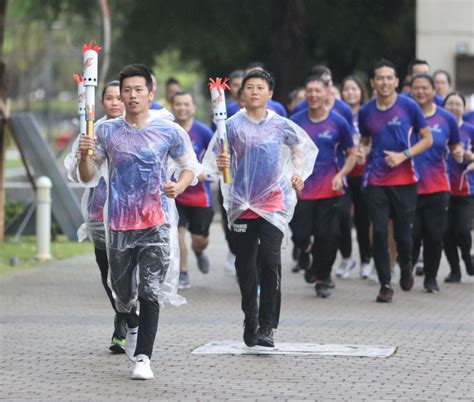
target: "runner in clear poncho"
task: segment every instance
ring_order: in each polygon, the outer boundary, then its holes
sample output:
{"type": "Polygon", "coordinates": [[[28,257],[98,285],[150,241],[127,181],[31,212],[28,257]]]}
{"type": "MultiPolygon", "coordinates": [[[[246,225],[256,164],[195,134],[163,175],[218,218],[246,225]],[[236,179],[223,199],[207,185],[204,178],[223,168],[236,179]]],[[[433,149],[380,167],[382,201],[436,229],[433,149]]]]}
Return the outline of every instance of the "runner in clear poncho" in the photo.
{"type": "Polygon", "coordinates": [[[244,328],[244,341],[247,346],[273,346],[273,329],[278,326],[280,309],[281,247],[283,237],[293,213],[296,202],[296,191],[302,191],[303,181],[312,173],[318,149],[306,133],[294,123],[266,109],[266,102],[271,98],[274,83],[273,78],[265,71],[252,71],[245,76],[242,84],[244,101],[246,109],[239,112],[227,121],[226,126],[230,155],[221,153],[217,144],[215,135],[204,158],[205,171],[209,172],[230,166],[232,179],[230,184],[221,183],[222,191],[231,231],[231,240],[236,250],[236,267],[242,298],[242,309],[245,315],[244,328]],[[260,301],[257,295],[258,269],[260,273],[260,301]]]}
{"type": "Polygon", "coordinates": [[[82,136],[80,142],[81,159],[79,165],[79,175],[82,182],[94,187],[100,175],[100,168],[106,160],[108,165],[107,186],[107,201],[104,208],[104,220],[106,228],[106,241],[109,260],[111,285],[116,297],[116,306],[119,311],[130,312],[139,299],[140,313],[138,324],[128,314],[127,319],[128,329],[125,348],[129,358],[135,362],[132,379],[153,379],[150,361],[158,323],[159,305],[167,302],[176,305],[186,302],[176,291],[178,276],[179,253],[177,235],[177,216],[173,198],[180,194],[202,171],[202,166],[198,163],[188,135],[175,123],[160,119],[149,122],[148,105],[152,98],[152,84],[149,69],[142,65],[129,65],[120,72],[121,95],[126,109],[126,117],[103,123],[96,132],[97,140],[82,136]],[[176,165],[177,182],[169,181],[168,157],[172,158],[176,165]],[[89,156],[88,149],[94,149],[94,156],[89,156]]]}
{"type": "MultiPolygon", "coordinates": [[[[84,224],[77,231],[79,241],[84,241],[87,237],[94,243],[94,252],[101,274],[101,281],[113,308],[115,312],[114,329],[109,349],[114,353],[125,353],[126,315],[116,310],[114,295],[108,280],[109,274],[109,266],[105,241],[105,230],[103,218],[103,211],[107,196],[105,177],[107,177],[107,171],[106,162],[102,166],[102,176],[96,188],[86,188],[81,198],[81,208],[84,220],[84,224]]],[[[110,81],[104,88],[102,92],[101,103],[106,115],[94,124],[94,132],[103,122],[123,115],[124,107],[120,98],[119,81],[110,81]]],[[[65,159],[64,164],[67,170],[67,176],[72,181],[78,181],[77,169],[79,136],[73,144],[70,152],[65,159]]],[[[150,110],[149,119],[163,118],[169,120],[173,120],[172,114],[163,108],[162,110],[150,110]]]]}

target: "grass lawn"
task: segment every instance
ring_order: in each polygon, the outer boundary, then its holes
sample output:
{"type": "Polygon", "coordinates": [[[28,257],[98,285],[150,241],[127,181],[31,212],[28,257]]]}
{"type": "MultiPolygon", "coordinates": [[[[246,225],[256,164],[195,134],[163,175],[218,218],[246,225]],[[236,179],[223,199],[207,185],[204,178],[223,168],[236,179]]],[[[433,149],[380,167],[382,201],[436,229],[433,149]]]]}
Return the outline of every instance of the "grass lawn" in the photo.
{"type": "MultiPolygon", "coordinates": [[[[11,242],[11,238],[7,238],[4,242],[0,242],[0,275],[11,272],[15,270],[34,266],[40,263],[35,259],[36,251],[36,238],[33,236],[22,236],[17,243],[11,242]],[[10,266],[10,259],[16,256],[19,260],[18,266],[10,266]]],[[[69,241],[66,236],[58,236],[56,241],[51,243],[51,253],[54,259],[64,259],[73,256],[93,252],[93,246],[91,242],[84,242],[82,243],[69,241]]]]}
{"type": "Polygon", "coordinates": [[[23,165],[23,164],[22,160],[12,159],[13,160],[7,159],[5,165],[6,168],[13,168],[18,167],[23,165]]]}

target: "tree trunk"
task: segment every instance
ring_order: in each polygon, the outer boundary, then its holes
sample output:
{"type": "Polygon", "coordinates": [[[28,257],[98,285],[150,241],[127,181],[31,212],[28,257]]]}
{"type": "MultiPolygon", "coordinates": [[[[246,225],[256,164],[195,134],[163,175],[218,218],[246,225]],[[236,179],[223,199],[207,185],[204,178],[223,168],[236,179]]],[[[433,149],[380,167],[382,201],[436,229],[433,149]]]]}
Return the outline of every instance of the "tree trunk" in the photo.
{"type": "Polygon", "coordinates": [[[110,12],[108,4],[108,0],[99,0],[101,10],[103,25],[103,50],[102,65],[100,73],[99,84],[102,86],[104,86],[110,64],[111,34],[111,25],[110,12]]]}
{"type": "Polygon", "coordinates": [[[287,103],[290,91],[297,87],[302,85],[302,80],[306,73],[305,68],[310,56],[308,42],[308,18],[305,0],[280,0],[279,2],[275,2],[275,6],[282,11],[275,23],[273,32],[275,32],[271,39],[271,45],[275,52],[275,56],[276,60],[273,64],[278,68],[277,74],[279,78],[276,89],[277,97],[287,103]]]}

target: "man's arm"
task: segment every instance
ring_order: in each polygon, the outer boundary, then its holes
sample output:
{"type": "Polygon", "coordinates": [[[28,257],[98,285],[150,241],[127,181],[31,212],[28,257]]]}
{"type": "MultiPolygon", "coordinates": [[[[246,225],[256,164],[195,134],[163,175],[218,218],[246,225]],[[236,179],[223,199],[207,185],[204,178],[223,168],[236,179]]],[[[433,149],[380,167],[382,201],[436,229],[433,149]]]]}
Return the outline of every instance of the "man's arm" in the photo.
{"type": "Polygon", "coordinates": [[[464,149],[461,143],[450,144],[450,151],[454,159],[457,163],[462,163],[464,159],[464,149]]]}
{"type": "Polygon", "coordinates": [[[420,129],[419,133],[421,140],[411,147],[406,150],[402,152],[384,151],[387,156],[385,158],[386,163],[391,167],[395,167],[406,161],[408,159],[419,154],[432,146],[433,141],[431,132],[429,128],[427,127],[420,129]]]}
{"type": "Polygon", "coordinates": [[[182,170],[178,181],[176,182],[169,181],[165,183],[163,188],[166,196],[170,198],[176,198],[180,194],[185,191],[187,187],[191,184],[194,179],[195,175],[193,171],[189,170],[182,170]]]}
{"type": "Polygon", "coordinates": [[[95,139],[85,135],[80,137],[78,150],[79,150],[81,156],[79,162],[79,174],[81,182],[87,183],[92,180],[97,170],[97,162],[96,157],[88,155],[88,150],[93,149],[94,151],[96,143],[95,139]]]}
{"type": "Polygon", "coordinates": [[[334,177],[332,181],[332,191],[338,191],[343,188],[343,179],[351,172],[354,167],[356,163],[356,147],[347,148],[346,152],[347,156],[346,157],[345,162],[342,168],[334,177]]]}

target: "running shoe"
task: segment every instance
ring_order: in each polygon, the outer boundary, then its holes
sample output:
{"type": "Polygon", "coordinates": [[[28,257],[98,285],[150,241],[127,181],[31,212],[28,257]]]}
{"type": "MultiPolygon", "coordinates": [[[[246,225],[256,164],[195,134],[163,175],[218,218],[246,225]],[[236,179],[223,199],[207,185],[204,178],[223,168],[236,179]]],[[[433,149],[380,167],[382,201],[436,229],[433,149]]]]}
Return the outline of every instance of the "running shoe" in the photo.
{"type": "Polygon", "coordinates": [[[127,355],[127,356],[131,361],[135,361],[135,356],[134,356],[136,348],[137,343],[138,327],[134,327],[136,328],[129,328],[127,329],[127,333],[125,341],[125,351],[127,355]]]}
{"type": "Polygon", "coordinates": [[[416,262],[414,266],[416,276],[423,276],[424,274],[424,262],[422,258],[419,258],[416,262]]]}
{"type": "Polygon", "coordinates": [[[367,279],[371,274],[373,270],[373,268],[372,264],[368,263],[363,263],[361,264],[360,277],[363,279],[367,279]]]}
{"type": "Polygon", "coordinates": [[[132,374],[131,378],[135,380],[147,380],[155,378],[151,369],[149,357],[143,354],[139,354],[141,355],[136,356],[135,365],[132,374]]]}
{"type": "Polygon", "coordinates": [[[424,286],[425,290],[429,293],[435,293],[439,292],[440,289],[439,288],[437,282],[435,278],[426,278],[425,276],[424,282],[424,286]]]}
{"type": "Polygon", "coordinates": [[[376,300],[379,303],[387,303],[392,302],[393,295],[394,291],[393,290],[389,285],[382,286],[377,297],[376,300]]]}
{"type": "Polygon", "coordinates": [[[207,274],[208,273],[210,268],[210,264],[208,256],[203,252],[199,253],[195,252],[197,263],[199,269],[203,274],[207,274]]]}
{"type": "Polygon", "coordinates": [[[330,288],[323,282],[318,282],[320,283],[316,283],[315,288],[316,293],[317,297],[324,298],[328,298],[331,294],[330,288]]]}
{"type": "Polygon", "coordinates": [[[461,281],[461,274],[459,273],[460,274],[453,273],[451,272],[444,280],[445,283],[460,283],[461,281]]]}
{"type": "Polygon", "coordinates": [[[191,287],[191,285],[188,272],[180,272],[179,276],[178,289],[187,289],[191,287]]]}
{"type": "Polygon", "coordinates": [[[125,346],[126,342],[125,338],[121,338],[113,337],[109,349],[112,353],[117,354],[121,354],[125,353],[125,346]]]}
{"type": "Polygon", "coordinates": [[[226,272],[233,274],[235,274],[235,260],[236,256],[230,251],[229,250],[227,257],[224,267],[226,272]]]}
{"type": "Polygon", "coordinates": [[[310,255],[311,255],[310,251],[304,250],[302,250],[299,255],[298,260],[298,265],[299,269],[305,271],[309,268],[311,260],[310,255]]]}
{"type": "Polygon", "coordinates": [[[247,317],[244,321],[244,331],[243,336],[244,342],[248,347],[252,347],[256,345],[257,343],[258,338],[257,334],[258,326],[258,320],[255,318],[251,318],[247,319],[247,317]]]}
{"type": "Polygon", "coordinates": [[[402,290],[407,291],[411,290],[413,288],[414,282],[414,278],[413,273],[411,268],[401,269],[401,271],[399,283],[402,290]]]}
{"type": "Polygon", "coordinates": [[[343,278],[347,278],[350,274],[356,267],[356,265],[357,265],[355,260],[348,258],[350,259],[342,259],[339,266],[336,270],[336,276],[339,277],[343,278]]]}
{"type": "Polygon", "coordinates": [[[274,346],[273,335],[273,331],[271,327],[266,325],[259,328],[258,327],[257,336],[258,336],[257,343],[258,346],[270,347],[273,348],[274,346]]]}

